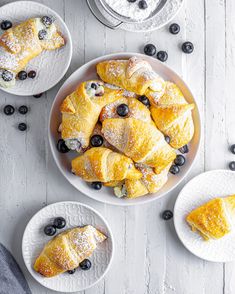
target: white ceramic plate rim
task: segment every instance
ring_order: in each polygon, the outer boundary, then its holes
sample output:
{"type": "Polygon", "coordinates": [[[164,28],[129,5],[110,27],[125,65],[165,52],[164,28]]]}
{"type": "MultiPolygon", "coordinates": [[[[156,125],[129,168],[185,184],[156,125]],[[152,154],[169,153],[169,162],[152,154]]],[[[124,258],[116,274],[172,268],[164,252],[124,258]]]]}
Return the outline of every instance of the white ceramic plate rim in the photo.
{"type": "MultiPolygon", "coordinates": [[[[51,14],[57,16],[55,17],[61,21],[63,23],[66,34],[67,44],[68,42],[70,43],[70,47],[69,54],[67,57],[67,63],[65,64],[60,76],[56,79],[50,87],[42,88],[41,93],[45,92],[49,90],[54,87],[57,83],[59,83],[66,73],[70,65],[72,57],[72,54],[73,48],[71,35],[67,26],[61,16],[52,9],[49,7],[43,4],[37,2],[25,1],[14,1],[1,6],[0,5],[0,9],[4,7],[4,8],[8,6],[15,5],[15,4],[19,5],[22,3],[32,2],[30,4],[36,5],[47,9],[51,12],[51,14]]],[[[0,87],[0,91],[1,90],[10,94],[20,96],[30,96],[29,93],[21,92],[15,93],[14,91],[14,87],[12,88],[6,88],[0,87]]],[[[31,95],[35,95],[35,93],[31,93],[31,95]]]]}
{"type": "Polygon", "coordinates": [[[122,52],[118,53],[114,53],[102,56],[91,60],[80,67],[75,71],[71,75],[64,83],[59,90],[52,104],[49,116],[48,131],[49,142],[52,154],[57,166],[63,175],[74,187],[85,195],[100,202],[101,202],[113,205],[123,206],[127,206],[148,203],[157,199],[159,199],[170,192],[178,186],[189,173],[197,157],[201,142],[201,119],[196,100],[193,95],[191,91],[181,77],[177,74],[169,67],[157,60],[151,57],[142,54],[129,52],[122,52]],[[195,154],[191,164],[188,168],[183,177],[179,179],[179,181],[172,186],[169,190],[161,194],[156,197],[150,194],[141,199],[141,201],[135,202],[135,200],[140,198],[133,199],[130,201],[125,201],[125,199],[121,202],[112,202],[112,200],[103,200],[102,197],[95,197],[91,195],[86,194],[84,190],[83,190],[81,186],[79,188],[72,183],[67,177],[60,165],[57,159],[53,148],[54,144],[53,145],[53,140],[50,128],[50,124],[52,115],[52,112],[58,96],[59,96],[61,91],[68,86],[70,82],[77,73],[80,70],[84,67],[88,67],[95,63],[97,63],[101,60],[108,59],[118,59],[120,56],[128,58],[132,56],[144,57],[159,63],[164,67],[170,72],[171,72],[181,80],[184,84],[192,97],[193,97],[195,105],[195,109],[198,114],[198,118],[197,127],[199,136],[195,154]]]}
{"type": "MultiPolygon", "coordinates": [[[[92,284],[87,287],[83,288],[78,291],[83,291],[92,287],[100,281],[102,280],[109,270],[111,266],[113,259],[115,247],[113,234],[111,229],[106,219],[96,210],[90,206],[76,201],[62,201],[60,202],[56,202],[48,205],[42,208],[33,215],[27,224],[24,231],[22,238],[22,245],[21,247],[23,259],[26,267],[29,272],[34,279],[39,283],[46,288],[59,292],[63,292],[58,290],[57,290],[47,287],[43,284],[42,285],[41,281],[36,278],[36,274],[35,276],[31,274],[32,269],[30,267],[25,261],[24,254],[24,250],[23,246],[29,224],[35,219],[36,219],[38,214],[43,210],[46,208],[59,204],[73,204],[82,206],[89,210],[93,211],[97,216],[101,218],[107,228],[108,232],[109,232],[110,240],[112,245],[112,249],[110,258],[109,263],[106,269],[102,275],[92,284]]],[[[66,293],[70,293],[75,291],[66,291],[66,293]]]]}
{"type": "MultiPolygon", "coordinates": [[[[191,184],[191,182],[195,180],[195,181],[199,178],[204,176],[205,175],[211,174],[219,172],[223,172],[225,171],[229,173],[234,173],[233,171],[221,169],[215,169],[217,170],[212,170],[204,172],[196,176],[187,183],[180,192],[178,196],[177,197],[174,207],[174,212],[173,210],[174,218],[174,225],[177,235],[179,239],[187,250],[193,254],[201,259],[212,262],[216,263],[221,262],[231,262],[235,260],[235,257],[232,261],[232,259],[226,260],[214,260],[208,257],[207,259],[204,255],[203,258],[201,255],[194,251],[185,244],[181,234],[179,231],[178,227],[176,224],[175,216],[179,199],[180,199],[180,195],[182,194],[184,189],[186,189],[187,186],[191,184]]],[[[189,229],[190,231],[190,228],[189,229]]]]}

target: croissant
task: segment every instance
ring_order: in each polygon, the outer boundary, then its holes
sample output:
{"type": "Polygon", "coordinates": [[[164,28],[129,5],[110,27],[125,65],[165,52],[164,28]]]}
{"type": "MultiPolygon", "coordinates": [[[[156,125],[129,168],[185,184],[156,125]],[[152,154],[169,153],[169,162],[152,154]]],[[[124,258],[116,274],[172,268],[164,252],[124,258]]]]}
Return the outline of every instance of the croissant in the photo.
{"type": "Polygon", "coordinates": [[[206,240],[213,239],[217,239],[221,238],[227,234],[231,231],[232,225],[231,220],[233,219],[235,212],[235,195],[234,195],[223,198],[218,198],[214,199],[195,209],[187,215],[186,220],[191,227],[194,232],[198,231],[201,236],[206,240]]]}
{"type": "Polygon", "coordinates": [[[114,152],[108,148],[100,147],[95,147],[88,150],[82,155],[72,160],[72,172],[80,177],[84,180],[88,182],[100,181],[103,182],[116,181],[120,181],[124,179],[138,179],[142,177],[142,174],[135,167],[131,159],[121,154],[114,152]]]}
{"type": "Polygon", "coordinates": [[[178,149],[190,142],[194,134],[194,126],[191,112],[194,108],[194,104],[188,104],[180,90],[175,84],[170,82],[166,82],[166,89],[164,95],[160,98],[158,102],[155,106],[151,106],[150,110],[151,110],[152,117],[158,129],[166,135],[170,137],[170,144],[173,148],[178,149]]]}
{"type": "Polygon", "coordinates": [[[163,79],[158,75],[154,72],[150,64],[146,61],[141,59],[134,56],[127,60],[110,60],[98,63],[97,66],[97,72],[100,78],[104,81],[108,83],[113,84],[120,87],[133,92],[139,95],[145,95],[152,101],[153,99],[157,100],[163,95],[165,88],[165,83],[163,79]]]}
{"type": "Polygon", "coordinates": [[[176,155],[174,149],[169,146],[166,142],[163,135],[156,127],[152,125],[133,118],[122,119],[118,119],[108,119],[104,120],[102,128],[102,132],[107,141],[112,145],[136,162],[145,164],[155,168],[155,172],[159,173],[171,163],[175,159],[176,155]]]}
{"type": "Polygon", "coordinates": [[[103,242],[107,237],[91,225],[87,225],[87,226],[71,229],[59,234],[46,244],[43,250],[39,256],[36,260],[34,264],[34,270],[42,275],[46,277],[53,277],[66,271],[71,270],[78,267],[80,262],[87,258],[91,256],[93,252],[96,248],[98,243],[103,242]]]}
{"type": "Polygon", "coordinates": [[[44,50],[54,50],[63,46],[65,42],[63,38],[58,31],[54,23],[47,25],[43,24],[43,19],[37,18],[33,18],[25,21],[7,30],[0,38],[0,87],[10,87],[14,86],[16,78],[17,73],[25,68],[29,61],[37,56],[44,50]]]}
{"type": "Polygon", "coordinates": [[[99,81],[90,81],[81,83],[75,91],[71,94],[65,98],[61,105],[60,109],[62,114],[61,133],[62,139],[64,139],[66,144],[69,149],[74,150],[80,151],[85,148],[89,146],[90,137],[95,126],[98,120],[101,110],[105,105],[114,101],[122,96],[124,90],[111,89],[105,86],[103,82],[99,81]]]}

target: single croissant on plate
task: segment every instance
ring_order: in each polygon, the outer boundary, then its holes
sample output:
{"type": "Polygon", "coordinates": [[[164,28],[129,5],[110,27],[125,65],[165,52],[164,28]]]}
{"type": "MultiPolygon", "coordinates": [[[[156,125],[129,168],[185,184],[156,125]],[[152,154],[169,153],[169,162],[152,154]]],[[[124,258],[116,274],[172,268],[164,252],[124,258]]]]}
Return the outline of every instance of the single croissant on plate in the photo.
{"type": "Polygon", "coordinates": [[[163,95],[165,88],[165,83],[163,79],[158,75],[154,72],[150,64],[146,61],[134,56],[127,60],[109,60],[101,62],[97,64],[97,72],[99,76],[102,80],[106,82],[120,87],[133,92],[139,95],[145,95],[151,100],[149,101],[157,100],[163,95]]]}
{"type": "Polygon", "coordinates": [[[14,26],[1,35],[0,40],[0,87],[10,87],[14,86],[16,78],[17,73],[24,69],[30,60],[34,58],[40,54],[44,50],[54,50],[61,47],[65,45],[64,39],[58,31],[55,25],[49,17],[45,17],[41,18],[35,18],[29,19],[23,22],[18,25],[14,26]],[[44,20],[46,18],[50,19],[50,22],[44,20]]]}
{"type": "Polygon", "coordinates": [[[78,267],[80,262],[89,257],[90,257],[97,246],[97,244],[103,242],[107,237],[91,225],[86,226],[67,230],[59,234],[46,244],[43,250],[39,256],[36,260],[34,264],[34,270],[42,275],[46,277],[53,277],[66,271],[71,270],[78,267]]]}
{"type": "Polygon", "coordinates": [[[197,232],[206,240],[213,239],[217,239],[221,238],[230,232],[232,228],[232,222],[234,221],[235,211],[235,195],[234,195],[223,198],[218,198],[214,199],[195,209],[187,215],[186,220],[191,227],[193,232],[197,232]]]}
{"type": "Polygon", "coordinates": [[[163,135],[155,126],[133,118],[129,118],[123,119],[113,118],[115,119],[108,119],[104,120],[102,127],[102,132],[107,141],[112,145],[129,157],[136,163],[142,163],[154,167],[155,173],[160,173],[164,169],[175,159],[176,155],[175,151],[171,146],[167,144],[163,135]]]}
{"type": "Polygon", "coordinates": [[[188,104],[179,88],[175,84],[170,82],[166,82],[166,89],[164,95],[159,99],[157,104],[156,104],[150,108],[153,119],[158,129],[166,135],[170,137],[170,144],[173,148],[178,149],[190,142],[194,134],[194,125],[191,112],[194,108],[194,104],[188,104]]]}
{"type": "Polygon", "coordinates": [[[62,122],[60,128],[62,138],[69,149],[78,151],[89,146],[90,137],[97,122],[102,108],[107,104],[112,102],[120,98],[123,94],[123,90],[117,89],[112,89],[105,86],[103,82],[95,80],[81,83],[75,91],[71,94],[65,98],[61,105],[60,110],[62,114],[62,122]]]}
{"type": "Polygon", "coordinates": [[[136,169],[132,160],[124,155],[118,153],[111,150],[107,148],[101,147],[95,147],[88,150],[82,155],[72,160],[72,172],[76,175],[80,177],[84,180],[88,182],[100,181],[103,182],[116,181],[120,181],[124,179],[138,179],[142,177],[142,174],[136,169]]]}

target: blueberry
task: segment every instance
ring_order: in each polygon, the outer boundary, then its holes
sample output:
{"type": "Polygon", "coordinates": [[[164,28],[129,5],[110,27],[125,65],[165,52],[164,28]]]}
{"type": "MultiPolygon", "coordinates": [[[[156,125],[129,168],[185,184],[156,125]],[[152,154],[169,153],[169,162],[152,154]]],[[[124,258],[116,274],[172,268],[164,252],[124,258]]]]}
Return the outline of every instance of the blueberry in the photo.
{"type": "Polygon", "coordinates": [[[51,17],[47,16],[43,16],[41,19],[41,21],[45,26],[46,28],[51,27],[49,26],[53,23],[53,19],[51,17]]]}
{"type": "Polygon", "coordinates": [[[166,135],[165,138],[165,140],[169,145],[170,141],[170,137],[166,135]]]}
{"type": "Polygon", "coordinates": [[[63,139],[59,139],[57,143],[57,150],[61,153],[66,153],[70,151],[68,147],[66,145],[64,140],[63,139]]]}
{"type": "Polygon", "coordinates": [[[137,2],[136,1],[136,0],[126,0],[131,3],[137,2]]]}
{"type": "Polygon", "coordinates": [[[92,188],[96,190],[100,190],[102,187],[102,183],[100,182],[92,182],[91,185],[92,188]]]}
{"type": "Polygon", "coordinates": [[[190,152],[189,151],[188,145],[184,145],[183,147],[179,148],[179,151],[183,154],[190,152]]]}
{"type": "Polygon", "coordinates": [[[91,268],[91,264],[92,265],[90,260],[88,259],[84,259],[80,264],[79,262],[79,267],[83,270],[89,270],[91,268]]]}
{"type": "Polygon", "coordinates": [[[156,54],[156,49],[155,45],[151,44],[147,44],[144,48],[144,53],[149,56],[152,56],[156,54]]]}
{"type": "Polygon", "coordinates": [[[143,103],[146,107],[150,107],[150,102],[148,98],[144,95],[143,95],[139,97],[138,100],[143,103]]]}
{"type": "Polygon", "coordinates": [[[170,172],[175,175],[179,173],[180,171],[179,167],[176,165],[172,165],[170,169],[170,172]]]}
{"type": "Polygon", "coordinates": [[[6,105],[4,108],[4,113],[7,115],[11,115],[15,112],[15,108],[11,105],[6,105]]]}
{"type": "Polygon", "coordinates": [[[190,42],[184,42],[182,45],[182,51],[187,54],[188,54],[192,53],[194,49],[194,45],[190,42]]]}
{"type": "Polygon", "coordinates": [[[43,94],[44,93],[40,93],[32,96],[35,98],[40,98],[43,94]]]}
{"type": "Polygon", "coordinates": [[[148,6],[146,1],[144,0],[140,0],[142,1],[139,1],[138,5],[140,9],[146,9],[148,6]]]}
{"type": "Polygon", "coordinates": [[[233,161],[229,163],[229,166],[230,170],[235,171],[235,161],[233,161]]]}
{"type": "Polygon", "coordinates": [[[164,62],[168,59],[168,55],[166,51],[159,51],[157,54],[157,59],[163,62],[164,62]]]}
{"type": "Polygon", "coordinates": [[[103,143],[103,137],[100,135],[93,135],[91,138],[90,142],[93,147],[98,147],[102,145],[103,143]]]}
{"type": "Polygon", "coordinates": [[[178,166],[182,166],[185,164],[185,160],[186,161],[184,156],[182,155],[177,155],[174,161],[174,163],[178,166]]]}
{"type": "Polygon", "coordinates": [[[49,236],[51,236],[55,235],[56,231],[56,228],[52,225],[48,225],[44,227],[44,233],[49,236]]]}
{"type": "Polygon", "coordinates": [[[76,268],[75,268],[71,270],[66,271],[69,273],[67,274],[74,274],[76,272],[76,268]]]}
{"type": "Polygon", "coordinates": [[[39,40],[44,40],[46,38],[47,32],[47,31],[43,29],[38,32],[38,36],[39,40]]]}
{"type": "Polygon", "coordinates": [[[91,88],[92,88],[96,90],[97,88],[97,84],[95,83],[91,83],[91,88]]]}
{"type": "Polygon", "coordinates": [[[129,111],[129,109],[128,105],[124,104],[120,104],[117,108],[117,114],[122,117],[126,117],[124,116],[128,115],[129,111]]]}
{"type": "Polygon", "coordinates": [[[36,71],[32,70],[30,72],[29,70],[28,76],[29,78],[34,79],[36,76],[36,71]]]}
{"type": "Polygon", "coordinates": [[[7,82],[11,81],[13,78],[13,73],[7,70],[3,70],[2,73],[2,79],[7,82]]]}
{"type": "Polygon", "coordinates": [[[20,106],[18,110],[20,114],[25,115],[28,111],[28,107],[24,105],[20,106]]]}
{"type": "Polygon", "coordinates": [[[165,210],[162,214],[162,218],[167,221],[168,220],[170,220],[173,216],[173,212],[169,210],[165,210]]]}
{"type": "Polygon", "coordinates": [[[24,123],[19,123],[18,125],[18,129],[21,131],[26,131],[27,129],[27,125],[24,123]]]}
{"type": "Polygon", "coordinates": [[[178,34],[180,31],[180,26],[176,23],[174,23],[170,25],[169,30],[171,34],[178,34]]]}
{"type": "Polygon", "coordinates": [[[27,79],[27,72],[25,71],[21,71],[17,74],[19,75],[17,75],[19,80],[23,80],[27,79]]]}
{"type": "Polygon", "coordinates": [[[54,219],[53,226],[58,229],[61,229],[65,227],[66,225],[66,220],[62,217],[58,217],[54,219]]]}
{"type": "Polygon", "coordinates": [[[1,29],[3,30],[7,30],[11,28],[12,26],[12,22],[8,20],[5,20],[1,22],[1,29]]]}
{"type": "Polygon", "coordinates": [[[235,144],[233,144],[232,146],[231,144],[230,150],[234,155],[235,153],[235,144]]]}

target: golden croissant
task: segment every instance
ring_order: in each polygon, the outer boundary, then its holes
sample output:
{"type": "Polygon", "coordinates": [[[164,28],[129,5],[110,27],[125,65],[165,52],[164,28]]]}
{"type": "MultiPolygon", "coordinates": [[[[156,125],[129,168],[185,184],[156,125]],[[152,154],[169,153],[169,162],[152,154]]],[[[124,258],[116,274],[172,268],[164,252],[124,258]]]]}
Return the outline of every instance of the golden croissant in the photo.
{"type": "Polygon", "coordinates": [[[155,173],[160,173],[164,169],[175,159],[176,155],[175,150],[169,146],[166,142],[163,135],[155,126],[133,118],[129,118],[123,119],[113,118],[115,119],[108,119],[104,120],[102,128],[102,132],[104,136],[108,142],[133,160],[134,162],[141,163],[154,167],[155,173]]]}
{"type": "Polygon", "coordinates": [[[191,112],[194,108],[194,104],[188,104],[179,88],[175,84],[170,82],[166,82],[166,89],[164,95],[159,99],[157,104],[156,104],[150,108],[153,119],[158,129],[166,135],[170,137],[170,144],[173,148],[178,149],[190,142],[194,134],[194,126],[191,112]]]}
{"type": "Polygon", "coordinates": [[[109,60],[101,62],[97,64],[97,72],[99,76],[102,80],[106,82],[120,87],[133,92],[139,95],[146,95],[150,100],[150,101],[159,99],[163,95],[165,88],[165,83],[163,79],[158,75],[154,72],[150,64],[146,61],[142,59],[138,58],[134,56],[127,60],[109,60]]]}
{"type": "Polygon", "coordinates": [[[46,277],[53,277],[66,271],[71,270],[78,267],[80,262],[87,258],[91,256],[93,252],[96,248],[98,243],[103,242],[107,237],[91,225],[76,228],[67,230],[59,234],[46,244],[43,250],[39,256],[36,260],[34,264],[34,270],[46,277]]]}
{"type": "Polygon", "coordinates": [[[232,222],[234,218],[235,212],[235,195],[234,195],[223,198],[218,198],[214,199],[195,209],[187,215],[186,220],[189,224],[194,232],[198,232],[205,240],[213,239],[217,239],[221,238],[230,232],[232,228],[232,222]]]}
{"type": "Polygon", "coordinates": [[[142,174],[136,169],[132,160],[124,155],[118,153],[111,150],[107,148],[101,147],[93,147],[85,152],[84,154],[72,160],[72,172],[80,177],[84,180],[88,182],[100,181],[103,182],[116,181],[120,181],[124,179],[138,179],[142,177],[142,174]]]}
{"type": "Polygon", "coordinates": [[[62,115],[62,121],[60,129],[62,138],[69,149],[74,150],[81,151],[81,149],[88,147],[89,143],[90,137],[97,122],[102,108],[107,104],[112,102],[122,97],[123,90],[112,89],[105,86],[103,82],[93,80],[95,81],[90,81],[81,83],[78,87],[73,93],[66,97],[62,104],[60,108],[62,115]]]}
{"type": "Polygon", "coordinates": [[[43,19],[37,18],[33,18],[25,21],[7,30],[0,38],[0,87],[10,87],[14,86],[16,78],[17,73],[25,68],[29,61],[37,56],[44,50],[54,50],[63,46],[65,43],[64,39],[58,31],[54,23],[48,24],[44,24],[43,19]]]}

